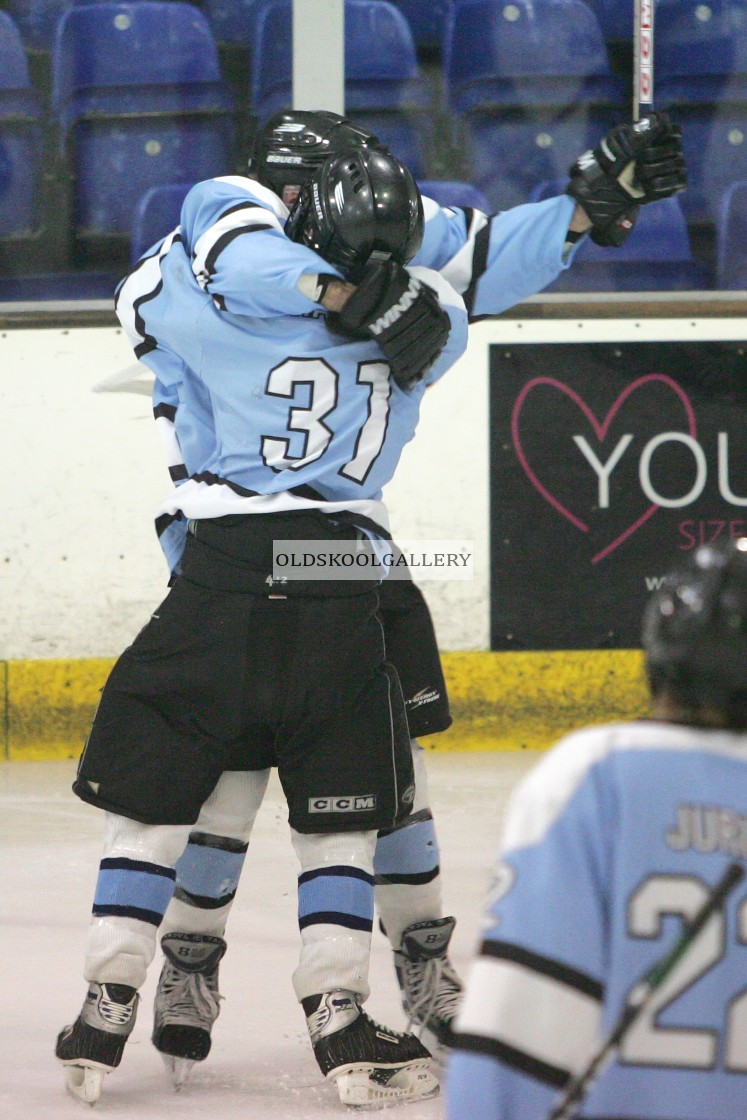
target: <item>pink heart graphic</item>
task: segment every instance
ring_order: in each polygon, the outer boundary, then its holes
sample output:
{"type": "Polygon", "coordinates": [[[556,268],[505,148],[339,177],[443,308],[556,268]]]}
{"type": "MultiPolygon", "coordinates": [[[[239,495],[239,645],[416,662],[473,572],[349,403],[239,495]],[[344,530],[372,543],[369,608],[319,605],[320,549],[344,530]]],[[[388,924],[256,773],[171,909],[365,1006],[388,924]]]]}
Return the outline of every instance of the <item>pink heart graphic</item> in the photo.
{"type": "MultiPolygon", "coordinates": [[[[598,439],[602,441],[606,437],[610,424],[623,404],[633,392],[642,386],[654,381],[662,382],[672,389],[682,402],[685,411],[690,436],[696,439],[697,431],[695,413],[687,395],[675,381],[663,374],[649,374],[635,380],[621,392],[601,423],[578,393],[563,382],[551,377],[538,377],[528,382],[517,397],[512,411],[511,424],[512,441],[518,458],[528,478],[543,498],[574,526],[583,532],[589,532],[589,527],[556,498],[539,479],[529,464],[521,442],[519,427],[520,414],[530,392],[540,385],[547,385],[555,388],[566,394],[578,407],[592,426],[598,439]]],[[[592,558],[592,564],[597,563],[609,555],[647,521],[661,507],[654,502],[615,539],[592,558]]]]}

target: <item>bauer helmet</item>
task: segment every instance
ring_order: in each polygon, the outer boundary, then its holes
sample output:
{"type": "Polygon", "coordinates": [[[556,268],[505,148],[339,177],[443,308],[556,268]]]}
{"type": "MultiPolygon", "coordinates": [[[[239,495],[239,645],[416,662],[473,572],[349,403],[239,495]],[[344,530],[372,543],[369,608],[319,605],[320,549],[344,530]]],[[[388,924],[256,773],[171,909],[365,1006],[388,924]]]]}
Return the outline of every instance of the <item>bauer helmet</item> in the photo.
{"type": "Polygon", "coordinates": [[[291,240],[307,245],[351,279],[356,279],[369,259],[389,259],[403,265],[415,255],[422,241],[424,220],[420,193],[411,174],[395,157],[374,149],[359,149],[329,159],[304,186],[284,228],[291,240]]]}
{"type": "Polygon", "coordinates": [[[313,111],[294,110],[275,113],[257,133],[248,164],[248,173],[281,197],[289,206],[294,203],[302,185],[330,156],[360,147],[372,147],[382,151],[388,150],[374,134],[350,120],[335,113],[321,110],[313,111]]]}
{"type": "Polygon", "coordinates": [[[648,674],[654,694],[668,684],[681,700],[692,707],[714,707],[729,710],[736,701],[742,711],[747,697],[747,538],[700,546],[685,564],[667,576],[661,588],[650,600],[644,613],[643,640],[648,674]]]}

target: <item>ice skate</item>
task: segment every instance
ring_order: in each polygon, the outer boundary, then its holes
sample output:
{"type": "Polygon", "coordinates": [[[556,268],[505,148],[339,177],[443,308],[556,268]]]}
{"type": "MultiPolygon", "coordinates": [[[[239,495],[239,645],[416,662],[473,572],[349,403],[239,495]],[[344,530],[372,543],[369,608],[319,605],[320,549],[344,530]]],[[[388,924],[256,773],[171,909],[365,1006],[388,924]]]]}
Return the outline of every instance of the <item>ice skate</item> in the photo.
{"type": "Polygon", "coordinates": [[[91,983],[81,1013],[74,1023],[64,1028],[58,1036],[55,1053],[65,1068],[66,1084],[71,1093],[84,1102],[93,1105],[100,1097],[104,1076],[119,1065],[126,1042],[134,1026],[139,998],[135,989],[126,985],[106,983],[91,983]]]}
{"type": "Polygon", "coordinates": [[[179,1089],[186,1083],[196,1062],[202,1061],[208,1056],[211,1045],[211,1030],[220,1010],[220,997],[218,989],[219,963],[226,950],[225,940],[215,936],[181,933],[164,935],[161,944],[165,957],[155,997],[152,1042],[161,1055],[175,1087],[179,1089]]]}
{"type": "Polygon", "coordinates": [[[395,969],[402,994],[403,1006],[408,1018],[408,1029],[414,1025],[420,1028],[418,1035],[430,1045],[443,1047],[450,1045],[452,1023],[457,1011],[463,988],[462,984],[447,956],[448,946],[456,923],[452,916],[413,924],[404,930],[400,949],[395,951],[395,969]]]}
{"type": "Polygon", "coordinates": [[[331,992],[302,1000],[315,1057],[324,1076],[335,1082],[341,1102],[350,1107],[373,1108],[431,1097],[440,1091],[438,1082],[429,1069],[431,1057],[424,1045],[412,1035],[394,1031],[375,1022],[362,1010],[354,993],[343,990],[331,992]]]}

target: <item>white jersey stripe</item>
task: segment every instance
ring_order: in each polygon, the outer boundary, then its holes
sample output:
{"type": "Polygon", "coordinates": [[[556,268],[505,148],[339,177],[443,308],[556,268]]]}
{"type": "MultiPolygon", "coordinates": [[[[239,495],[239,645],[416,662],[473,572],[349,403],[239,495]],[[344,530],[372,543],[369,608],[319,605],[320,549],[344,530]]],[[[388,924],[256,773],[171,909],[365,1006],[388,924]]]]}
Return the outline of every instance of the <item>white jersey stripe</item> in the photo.
{"type": "Polygon", "coordinates": [[[177,435],[174,422],[163,415],[158,415],[155,420],[157,429],[165,454],[166,464],[170,471],[176,467],[184,467],[184,461],[177,435]]]}
{"type": "Polygon", "coordinates": [[[126,334],[138,357],[156,347],[156,342],[147,335],[139,309],[141,304],[157,295],[162,286],[161,260],[170,250],[176,239],[180,237],[181,231],[177,226],[162,242],[159,249],[150,256],[142,258],[136,268],[127,277],[118,291],[115,307],[119,319],[126,334]]]}
{"type": "Polygon", "coordinates": [[[479,1036],[502,1044],[538,1062],[575,1073],[582,1070],[597,1038],[601,1005],[599,1000],[546,974],[534,972],[531,968],[511,960],[481,957],[474,963],[466,995],[458,1016],[456,1029],[459,1033],[479,1036]],[[568,1023],[574,1023],[573,1031],[568,1030],[568,1023]]]}
{"type": "Polygon", "coordinates": [[[212,518],[232,514],[266,514],[298,509],[316,509],[328,514],[347,512],[364,517],[389,532],[389,522],[387,510],[383,502],[375,500],[355,500],[332,502],[301,497],[289,491],[245,497],[230,486],[222,483],[219,479],[212,483],[189,478],[174,489],[158,508],[155,516],[183,514],[187,519],[212,518]]]}
{"type": "Polygon", "coordinates": [[[559,742],[555,749],[541,760],[511,796],[508,822],[502,840],[503,852],[539,843],[563,812],[591,768],[615,751],[711,753],[727,758],[744,759],[745,739],[728,731],[699,729],[699,735],[693,738],[692,729],[675,727],[654,721],[641,721],[633,724],[625,723],[588,728],[571,734],[559,742]]]}
{"type": "Polygon", "coordinates": [[[458,292],[462,295],[479,277],[473,276],[474,264],[473,260],[476,244],[475,239],[477,234],[488,225],[490,218],[480,211],[474,210],[467,234],[467,239],[463,245],[440,271],[440,275],[458,292]]]}
{"type": "Polygon", "coordinates": [[[251,203],[241,206],[233,207],[224,214],[198,238],[193,251],[192,270],[201,288],[206,291],[214,271],[215,261],[224,245],[229,243],[237,235],[259,229],[283,231],[283,226],[275,215],[266,209],[251,203]]]}

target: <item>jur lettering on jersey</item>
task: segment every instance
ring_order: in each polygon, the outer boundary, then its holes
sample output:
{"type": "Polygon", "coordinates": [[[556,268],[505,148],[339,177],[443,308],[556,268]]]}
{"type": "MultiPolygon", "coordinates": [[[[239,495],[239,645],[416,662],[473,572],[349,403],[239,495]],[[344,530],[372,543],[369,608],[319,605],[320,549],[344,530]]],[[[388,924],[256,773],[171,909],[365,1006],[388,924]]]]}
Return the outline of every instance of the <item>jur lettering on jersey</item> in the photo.
{"type": "Polygon", "coordinates": [[[666,843],[673,851],[684,851],[688,849],[704,853],[719,851],[742,858],[747,857],[747,817],[725,807],[694,804],[683,804],[678,806],[676,823],[666,834],[666,843]]]}

